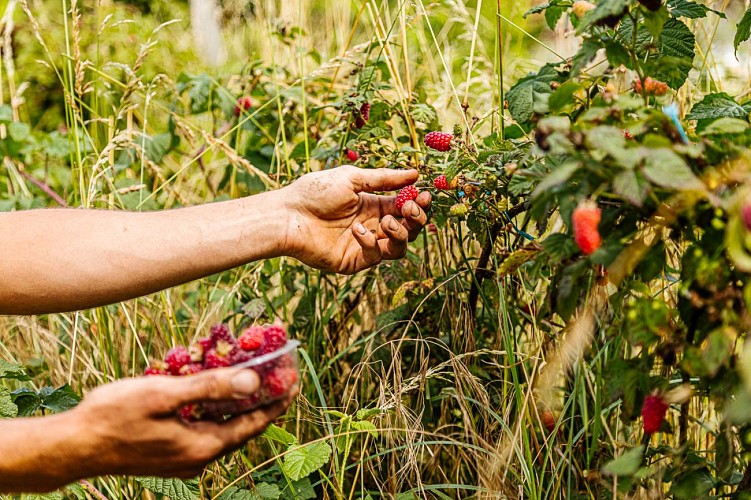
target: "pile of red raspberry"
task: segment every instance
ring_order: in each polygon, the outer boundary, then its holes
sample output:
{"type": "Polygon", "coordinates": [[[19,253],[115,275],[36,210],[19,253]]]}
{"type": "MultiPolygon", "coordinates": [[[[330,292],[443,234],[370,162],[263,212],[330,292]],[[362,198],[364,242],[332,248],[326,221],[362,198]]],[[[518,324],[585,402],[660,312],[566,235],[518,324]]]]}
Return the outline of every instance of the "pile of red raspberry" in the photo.
{"type": "Polygon", "coordinates": [[[180,410],[180,416],[185,420],[190,421],[203,419],[220,420],[226,416],[238,414],[283,398],[298,381],[298,372],[294,351],[261,359],[257,358],[277,351],[286,346],[288,338],[285,329],[278,324],[262,326],[252,326],[246,329],[236,338],[225,323],[212,327],[209,336],[199,339],[188,347],[178,345],[167,352],[163,361],[155,361],[145,370],[144,375],[156,375],[185,376],[195,374],[205,370],[247,363],[259,376],[261,380],[260,390],[250,398],[239,400],[210,402],[188,405],[180,410]],[[253,359],[258,359],[258,363],[252,363],[253,359]]]}

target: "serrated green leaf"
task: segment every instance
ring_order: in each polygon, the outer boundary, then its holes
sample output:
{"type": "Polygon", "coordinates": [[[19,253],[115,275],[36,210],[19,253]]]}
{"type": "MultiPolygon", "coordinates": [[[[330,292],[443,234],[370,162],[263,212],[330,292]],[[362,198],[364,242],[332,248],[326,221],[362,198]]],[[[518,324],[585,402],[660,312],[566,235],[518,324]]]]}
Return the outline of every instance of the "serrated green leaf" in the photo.
{"type": "Polygon", "coordinates": [[[705,18],[708,12],[712,12],[724,19],[727,18],[725,14],[719,11],[709,8],[704,5],[687,0],[669,0],[667,5],[671,15],[674,17],[683,17],[693,19],[705,18]]]}
{"type": "Polygon", "coordinates": [[[309,478],[306,477],[298,481],[293,481],[291,487],[287,483],[283,487],[281,498],[285,500],[306,500],[315,499],[317,496],[309,478]]]}
{"type": "Polygon", "coordinates": [[[678,90],[685,82],[692,67],[695,54],[695,36],[685,23],[676,19],[672,18],[665,22],[658,44],[660,54],[653,73],[653,77],[666,82],[672,88],[678,90]]]}
{"type": "Polygon", "coordinates": [[[509,110],[514,120],[520,123],[524,123],[528,122],[534,113],[543,114],[547,111],[548,107],[547,101],[552,91],[550,83],[558,79],[559,75],[553,64],[547,64],[536,74],[531,74],[519,80],[509,91],[506,96],[509,106],[509,110]]]}
{"type": "Polygon", "coordinates": [[[740,44],[748,40],[751,35],[751,7],[746,12],[737,26],[737,31],[734,40],[734,47],[736,54],[740,44]]]}
{"type": "Polygon", "coordinates": [[[13,379],[23,381],[30,380],[26,373],[23,365],[15,363],[11,363],[0,359],[0,379],[13,379]]]}
{"type": "Polygon", "coordinates": [[[687,164],[681,157],[671,150],[666,148],[659,148],[651,151],[650,155],[646,157],[644,166],[642,170],[645,177],[655,184],[662,187],[670,189],[700,189],[704,186],[693,173],[687,164]]]}
{"type": "Polygon", "coordinates": [[[15,418],[18,414],[18,408],[13,402],[10,392],[7,388],[0,386],[0,418],[15,418]]]}
{"type": "Polygon", "coordinates": [[[299,480],[305,477],[324,466],[328,461],[332,452],[330,445],[325,442],[322,441],[303,445],[291,447],[289,452],[285,455],[283,467],[285,474],[293,480],[299,480]]]}
{"type": "Polygon", "coordinates": [[[703,100],[694,105],[686,119],[697,120],[714,119],[723,117],[736,118],[748,118],[748,112],[729,95],[726,93],[716,93],[706,95],[703,100]]]}
{"type": "Polygon", "coordinates": [[[12,392],[11,395],[13,399],[13,403],[18,407],[18,416],[30,416],[36,413],[39,409],[41,407],[42,401],[35,391],[27,388],[22,388],[12,392]]]}
{"type": "Polygon", "coordinates": [[[374,416],[379,415],[385,412],[379,408],[364,408],[357,411],[355,415],[356,420],[367,420],[374,416]]]}
{"type": "Polygon", "coordinates": [[[551,2],[547,2],[533,7],[529,9],[523,14],[523,18],[525,18],[530,15],[539,13],[544,12],[547,8],[551,6],[551,2]]]}
{"type": "Polygon", "coordinates": [[[546,9],[544,15],[547,23],[550,29],[553,30],[555,29],[559,21],[566,9],[562,7],[554,5],[552,5],[546,9]]]}
{"type": "Polygon", "coordinates": [[[720,118],[703,128],[699,135],[729,135],[742,134],[748,132],[751,125],[748,121],[736,118],[720,118]]]}
{"type": "Polygon", "coordinates": [[[365,420],[360,421],[352,421],[350,424],[351,428],[357,430],[362,431],[366,431],[371,437],[376,438],[378,435],[377,428],[372,422],[365,420]]]}
{"type": "Polygon", "coordinates": [[[63,500],[64,498],[63,494],[59,492],[53,492],[45,494],[25,494],[20,496],[21,500],[63,500]]]}
{"type": "Polygon", "coordinates": [[[266,438],[283,444],[287,446],[292,445],[297,443],[297,439],[295,436],[284,429],[274,424],[270,424],[264,431],[261,436],[266,438]]]}
{"type": "Polygon", "coordinates": [[[58,413],[66,411],[73,408],[79,403],[81,399],[73,390],[69,385],[66,384],[53,390],[43,398],[42,407],[54,413],[58,413]]]}
{"type": "Polygon", "coordinates": [[[715,486],[715,482],[710,472],[705,468],[698,470],[692,470],[681,474],[672,481],[670,493],[675,500],[683,500],[707,498],[710,491],[715,486]]]}
{"type": "Polygon", "coordinates": [[[641,464],[645,447],[643,446],[639,446],[624,453],[623,454],[607,464],[605,466],[602,470],[603,474],[618,476],[631,476],[637,472],[641,464]]]}
{"type": "Polygon", "coordinates": [[[613,188],[614,192],[623,198],[634,206],[641,207],[648,193],[648,185],[644,182],[640,180],[637,174],[634,170],[626,170],[616,175],[613,180],[613,188]]]}
{"type": "Polygon", "coordinates": [[[543,192],[553,187],[557,186],[566,182],[576,171],[580,167],[579,163],[571,161],[556,167],[547,175],[542,180],[535,189],[532,195],[533,198],[538,196],[543,192]]]}
{"type": "Polygon", "coordinates": [[[200,490],[198,485],[198,481],[194,479],[185,481],[175,478],[139,477],[135,480],[146,489],[154,493],[165,495],[172,500],[199,500],[200,490]]]}
{"type": "Polygon", "coordinates": [[[253,490],[243,489],[236,486],[231,486],[216,499],[218,500],[278,500],[281,494],[281,488],[277,485],[263,482],[255,485],[253,490]]]}

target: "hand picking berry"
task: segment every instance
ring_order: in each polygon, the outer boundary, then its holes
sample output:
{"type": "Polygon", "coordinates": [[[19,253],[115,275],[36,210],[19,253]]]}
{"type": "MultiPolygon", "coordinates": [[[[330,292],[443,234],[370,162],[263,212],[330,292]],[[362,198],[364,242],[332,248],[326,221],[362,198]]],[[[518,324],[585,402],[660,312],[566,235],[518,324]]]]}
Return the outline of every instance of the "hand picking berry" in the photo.
{"type": "Polygon", "coordinates": [[[434,179],[433,183],[435,188],[441,190],[445,190],[449,189],[449,184],[445,175],[440,175],[434,179]]]}
{"type": "Polygon", "coordinates": [[[418,189],[414,185],[410,185],[405,187],[401,189],[396,198],[396,209],[401,210],[405,203],[412,200],[416,199],[419,194],[418,189]]]}
{"type": "Polygon", "coordinates": [[[572,221],[574,237],[576,243],[580,249],[585,255],[589,255],[595,252],[601,245],[601,238],[598,227],[601,219],[601,211],[593,201],[585,200],[580,203],[578,207],[574,210],[572,217],[572,221]]]}
{"type": "Polygon", "coordinates": [[[669,405],[663,400],[661,396],[652,394],[646,397],[642,409],[643,425],[644,433],[651,434],[658,432],[664,421],[669,405]]]}
{"type": "Polygon", "coordinates": [[[453,138],[452,134],[437,131],[433,131],[425,135],[424,141],[427,147],[442,152],[448,152],[451,148],[451,142],[453,138]]]}

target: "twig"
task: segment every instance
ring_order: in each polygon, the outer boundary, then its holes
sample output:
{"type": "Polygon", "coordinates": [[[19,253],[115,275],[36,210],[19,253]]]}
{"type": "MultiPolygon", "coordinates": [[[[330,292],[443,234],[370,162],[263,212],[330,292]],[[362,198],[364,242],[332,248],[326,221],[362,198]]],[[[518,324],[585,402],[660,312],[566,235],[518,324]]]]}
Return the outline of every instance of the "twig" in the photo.
{"type": "Polygon", "coordinates": [[[106,496],[97,489],[89,482],[86,480],[80,480],[79,482],[82,486],[87,491],[100,500],[108,500],[106,496]]]}
{"type": "Polygon", "coordinates": [[[59,205],[63,207],[67,208],[68,206],[67,202],[50,187],[44,182],[39,180],[27,172],[20,169],[18,171],[22,177],[36,186],[43,191],[59,205]]]}

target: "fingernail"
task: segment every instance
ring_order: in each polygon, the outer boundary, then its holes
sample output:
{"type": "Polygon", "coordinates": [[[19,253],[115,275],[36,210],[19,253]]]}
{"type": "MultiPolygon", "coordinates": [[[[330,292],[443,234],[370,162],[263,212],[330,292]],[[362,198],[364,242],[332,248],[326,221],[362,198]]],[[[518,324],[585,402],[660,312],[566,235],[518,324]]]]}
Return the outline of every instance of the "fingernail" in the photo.
{"type": "Polygon", "coordinates": [[[389,223],[389,228],[393,231],[399,230],[398,229],[399,225],[395,218],[391,218],[390,222],[389,223]]]}
{"type": "Polygon", "coordinates": [[[413,201],[413,205],[412,209],[411,214],[413,217],[418,217],[420,214],[420,208],[417,203],[414,203],[413,201]]]}
{"type": "Polygon", "coordinates": [[[367,230],[362,224],[358,222],[355,227],[356,231],[360,234],[363,235],[367,234],[367,230]]]}
{"type": "Polygon", "coordinates": [[[234,398],[239,399],[247,398],[257,391],[259,383],[258,382],[258,377],[252,370],[246,369],[242,369],[231,378],[231,386],[234,398]]]}

